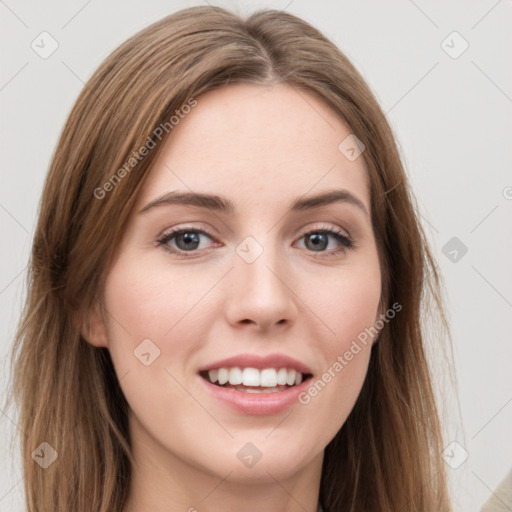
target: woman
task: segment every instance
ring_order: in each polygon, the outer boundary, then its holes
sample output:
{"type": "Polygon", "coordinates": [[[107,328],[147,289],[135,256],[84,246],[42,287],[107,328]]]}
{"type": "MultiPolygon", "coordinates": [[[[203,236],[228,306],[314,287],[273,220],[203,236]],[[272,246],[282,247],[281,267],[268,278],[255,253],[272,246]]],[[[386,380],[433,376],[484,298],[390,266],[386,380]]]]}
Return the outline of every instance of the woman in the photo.
{"type": "Polygon", "coordinates": [[[32,254],[27,302],[15,345],[15,396],[20,406],[20,426],[26,434],[22,444],[28,510],[125,512],[194,510],[297,511],[449,511],[450,507],[441,452],[442,442],[421,327],[422,301],[428,291],[439,305],[438,276],[420,226],[391,129],[367,85],[345,56],[317,30],[294,16],[280,11],[261,11],[244,20],[218,7],[196,7],[175,13],[133,36],[108,57],[85,87],[72,110],[55,153],[44,189],[32,254]]]}

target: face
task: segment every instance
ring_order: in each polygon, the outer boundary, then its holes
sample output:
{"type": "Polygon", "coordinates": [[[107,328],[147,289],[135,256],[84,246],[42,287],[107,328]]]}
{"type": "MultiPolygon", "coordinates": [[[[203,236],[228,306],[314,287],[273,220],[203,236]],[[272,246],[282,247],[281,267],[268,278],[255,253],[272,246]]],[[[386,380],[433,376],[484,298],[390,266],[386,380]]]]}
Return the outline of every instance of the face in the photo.
{"type": "Polygon", "coordinates": [[[351,133],[348,127],[319,99],[281,84],[271,87],[239,85],[226,87],[197,98],[198,104],[174,129],[144,185],[113,264],[106,277],[102,335],[89,336],[90,342],[108,347],[123,392],[130,407],[130,430],[136,456],[151,453],[152,460],[194,468],[222,478],[229,472],[238,480],[284,478],[320,460],[325,447],[344,423],[354,405],[366,375],[371,349],[371,337],[362,342],[361,333],[374,325],[379,313],[381,278],[377,248],[371,224],[370,200],[363,158],[347,159],[337,146],[351,133]]]}

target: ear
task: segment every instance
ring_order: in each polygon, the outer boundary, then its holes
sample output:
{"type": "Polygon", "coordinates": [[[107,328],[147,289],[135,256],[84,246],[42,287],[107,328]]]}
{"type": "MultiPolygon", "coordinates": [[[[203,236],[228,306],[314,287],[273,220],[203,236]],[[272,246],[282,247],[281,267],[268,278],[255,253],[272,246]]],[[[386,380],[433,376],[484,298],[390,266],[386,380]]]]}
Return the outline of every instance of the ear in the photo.
{"type": "Polygon", "coordinates": [[[89,311],[83,320],[81,330],[81,335],[87,342],[96,347],[108,347],[108,339],[106,325],[103,313],[103,310],[100,303],[97,301],[89,311]]]}

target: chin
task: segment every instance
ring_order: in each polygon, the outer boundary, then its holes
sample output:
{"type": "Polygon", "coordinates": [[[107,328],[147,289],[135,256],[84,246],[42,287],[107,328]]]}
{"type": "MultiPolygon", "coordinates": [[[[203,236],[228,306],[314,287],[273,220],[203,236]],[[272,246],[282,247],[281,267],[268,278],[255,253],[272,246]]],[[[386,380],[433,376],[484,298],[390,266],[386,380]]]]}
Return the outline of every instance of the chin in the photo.
{"type": "Polygon", "coordinates": [[[298,438],[288,437],[287,442],[283,442],[279,439],[271,440],[271,435],[267,440],[262,436],[258,436],[259,441],[247,441],[242,444],[237,442],[234,450],[230,449],[225,453],[233,453],[232,457],[224,458],[226,471],[224,475],[231,471],[230,481],[261,483],[275,483],[276,479],[280,481],[291,477],[310,464],[317,457],[323,460],[323,450],[315,446],[308,447],[298,438]]]}

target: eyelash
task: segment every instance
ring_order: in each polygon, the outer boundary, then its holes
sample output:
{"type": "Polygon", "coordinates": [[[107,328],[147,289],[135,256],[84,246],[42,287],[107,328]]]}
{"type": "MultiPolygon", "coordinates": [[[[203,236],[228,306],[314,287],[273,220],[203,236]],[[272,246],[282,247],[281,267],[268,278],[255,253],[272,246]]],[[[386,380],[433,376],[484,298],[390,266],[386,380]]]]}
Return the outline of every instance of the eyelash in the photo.
{"type": "MultiPolygon", "coordinates": [[[[309,235],[316,234],[323,234],[332,236],[341,244],[337,249],[329,251],[318,251],[321,257],[329,257],[337,255],[355,247],[354,242],[347,236],[342,233],[338,230],[331,228],[318,228],[307,231],[300,236],[299,240],[309,235]]],[[[182,233],[189,233],[191,232],[205,235],[213,240],[214,236],[206,230],[194,228],[190,227],[191,228],[184,227],[186,228],[178,228],[164,234],[159,238],[157,239],[158,245],[163,247],[169,253],[181,256],[188,257],[195,256],[198,250],[196,249],[189,251],[177,250],[169,246],[168,243],[170,241],[178,235],[182,233]]],[[[310,251],[313,253],[318,252],[316,251],[310,251]]]]}

